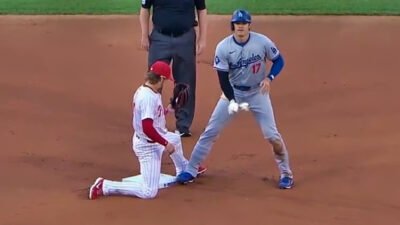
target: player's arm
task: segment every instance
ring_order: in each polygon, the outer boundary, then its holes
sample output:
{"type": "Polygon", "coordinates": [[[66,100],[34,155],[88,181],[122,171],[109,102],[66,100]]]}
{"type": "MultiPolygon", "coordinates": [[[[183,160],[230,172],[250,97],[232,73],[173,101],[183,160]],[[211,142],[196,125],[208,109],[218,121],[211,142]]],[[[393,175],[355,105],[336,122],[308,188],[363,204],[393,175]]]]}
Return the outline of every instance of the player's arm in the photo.
{"type": "Polygon", "coordinates": [[[270,71],[267,77],[270,81],[274,80],[275,77],[278,76],[284,66],[284,61],[282,56],[279,50],[273,41],[267,37],[265,37],[265,41],[264,45],[265,53],[266,58],[272,62],[273,63],[271,67],[270,71]]]}
{"type": "Polygon", "coordinates": [[[217,70],[218,75],[219,79],[220,86],[225,96],[229,101],[233,99],[234,100],[235,100],[234,96],[234,92],[229,80],[229,73],[225,71],[219,70],[217,70]]]}
{"type": "Polygon", "coordinates": [[[145,4],[142,4],[142,6],[140,10],[140,16],[139,16],[142,34],[141,37],[141,48],[147,50],[149,49],[149,26],[150,12],[150,8],[151,6],[148,2],[150,1],[145,1],[145,4]]]}
{"type": "Polygon", "coordinates": [[[278,76],[284,66],[284,60],[281,54],[280,54],[271,62],[273,63],[270,70],[269,74],[266,76],[268,77],[270,81],[274,80],[276,76],[278,76]]]}
{"type": "Polygon", "coordinates": [[[165,149],[170,155],[174,153],[175,152],[175,148],[173,144],[170,143],[161,136],[156,130],[153,125],[153,120],[149,118],[142,120],[142,122],[143,132],[152,140],[166,147],[165,148],[165,149]]]}
{"type": "Polygon", "coordinates": [[[266,78],[260,83],[261,89],[261,93],[268,93],[270,90],[270,82],[275,79],[276,76],[278,76],[282,69],[284,65],[284,61],[282,56],[280,54],[278,55],[272,60],[271,60],[273,64],[271,67],[270,71],[266,78]]]}
{"type": "Polygon", "coordinates": [[[234,100],[234,92],[229,80],[229,59],[227,51],[228,51],[229,47],[224,40],[219,43],[218,44],[215,51],[214,64],[213,66],[216,70],[218,75],[219,81],[220,86],[225,96],[229,101],[234,100]]]}
{"type": "Polygon", "coordinates": [[[152,140],[164,146],[166,146],[169,144],[168,141],[163,138],[156,130],[153,125],[153,119],[149,118],[145,118],[147,119],[143,119],[142,122],[143,131],[146,135],[148,137],[152,140]]]}

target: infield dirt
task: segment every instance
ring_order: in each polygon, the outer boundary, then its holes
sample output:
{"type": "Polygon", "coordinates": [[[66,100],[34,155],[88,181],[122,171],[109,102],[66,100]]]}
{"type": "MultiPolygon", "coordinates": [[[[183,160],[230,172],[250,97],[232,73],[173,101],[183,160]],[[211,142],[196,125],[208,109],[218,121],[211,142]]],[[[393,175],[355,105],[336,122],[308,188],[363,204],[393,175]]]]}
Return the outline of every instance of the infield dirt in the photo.
{"type": "MultiPolygon", "coordinates": [[[[246,224],[305,225],[318,224],[353,225],[398,224],[400,220],[399,185],[398,173],[400,165],[400,120],[399,87],[400,17],[374,17],[254,16],[252,30],[265,34],[275,41],[286,61],[286,65],[282,73],[272,84],[271,96],[278,126],[287,143],[296,184],[292,190],[277,190],[278,172],[270,149],[250,113],[240,113],[224,130],[205,163],[209,170],[193,184],[162,189],[155,200],[144,200],[128,197],[108,197],[93,201],[87,200],[87,189],[99,175],[109,179],[119,179],[139,173],[138,163],[131,149],[131,100],[133,92],[143,81],[147,63],[147,52],[140,50],[140,26],[137,16],[0,16],[0,136],[1,146],[0,161],[1,192],[0,225],[135,224],[174,224],[197,225],[246,224]]],[[[189,157],[194,145],[205,126],[221,93],[216,74],[212,67],[215,45],[229,33],[229,16],[210,16],[207,47],[205,52],[198,57],[197,94],[196,113],[192,130],[194,137],[183,139],[185,156],[189,157]]],[[[171,174],[174,170],[170,160],[164,156],[162,171],[171,174]]],[[[173,130],[174,118],[169,116],[168,127],[173,130]]],[[[171,93],[171,84],[164,91],[171,93]]]]}

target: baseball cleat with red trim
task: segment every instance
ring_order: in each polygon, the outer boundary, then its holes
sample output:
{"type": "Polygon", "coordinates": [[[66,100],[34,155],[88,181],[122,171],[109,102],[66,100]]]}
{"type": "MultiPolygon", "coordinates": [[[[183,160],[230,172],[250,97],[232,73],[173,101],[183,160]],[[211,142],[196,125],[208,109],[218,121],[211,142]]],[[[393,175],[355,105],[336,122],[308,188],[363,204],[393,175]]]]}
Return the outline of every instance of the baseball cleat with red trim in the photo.
{"type": "Polygon", "coordinates": [[[97,178],[93,185],[90,187],[89,194],[89,199],[92,200],[93,200],[101,196],[103,196],[103,186],[104,178],[98,177],[100,178],[97,178]]]}
{"type": "Polygon", "coordinates": [[[200,165],[197,172],[197,176],[198,176],[206,172],[207,170],[207,169],[204,165],[200,165]]]}

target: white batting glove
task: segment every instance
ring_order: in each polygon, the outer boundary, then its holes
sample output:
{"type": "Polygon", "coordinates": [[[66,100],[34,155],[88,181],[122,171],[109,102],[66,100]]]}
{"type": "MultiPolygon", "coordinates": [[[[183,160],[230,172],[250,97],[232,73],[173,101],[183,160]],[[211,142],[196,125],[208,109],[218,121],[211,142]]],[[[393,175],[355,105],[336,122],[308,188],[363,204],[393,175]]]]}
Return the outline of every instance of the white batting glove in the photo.
{"type": "Polygon", "coordinates": [[[245,102],[243,102],[239,104],[239,109],[246,111],[249,111],[249,103],[245,102]]]}
{"type": "Polygon", "coordinates": [[[239,104],[233,99],[231,100],[230,101],[228,108],[228,113],[231,115],[237,112],[238,112],[239,108],[239,104]]]}

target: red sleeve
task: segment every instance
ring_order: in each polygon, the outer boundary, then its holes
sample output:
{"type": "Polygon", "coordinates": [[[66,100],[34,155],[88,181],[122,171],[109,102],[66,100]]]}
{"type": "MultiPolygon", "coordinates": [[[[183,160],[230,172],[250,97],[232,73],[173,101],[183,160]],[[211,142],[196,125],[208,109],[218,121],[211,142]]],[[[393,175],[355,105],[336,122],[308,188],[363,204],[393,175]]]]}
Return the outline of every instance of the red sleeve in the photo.
{"type": "Polygon", "coordinates": [[[164,146],[168,145],[168,141],[163,138],[155,129],[153,125],[153,120],[149,118],[142,120],[142,122],[143,132],[152,140],[164,146]]]}

